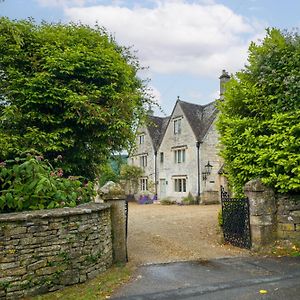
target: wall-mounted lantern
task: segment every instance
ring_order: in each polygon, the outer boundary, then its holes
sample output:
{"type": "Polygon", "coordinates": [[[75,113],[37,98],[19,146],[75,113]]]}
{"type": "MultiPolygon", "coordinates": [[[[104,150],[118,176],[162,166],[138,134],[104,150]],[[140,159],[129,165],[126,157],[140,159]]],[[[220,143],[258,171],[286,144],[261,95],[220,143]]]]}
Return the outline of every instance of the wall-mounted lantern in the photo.
{"type": "Polygon", "coordinates": [[[208,176],[211,174],[212,167],[213,167],[209,162],[208,160],[208,162],[205,166],[205,170],[206,171],[202,172],[202,176],[203,180],[204,180],[206,181],[208,176]]]}

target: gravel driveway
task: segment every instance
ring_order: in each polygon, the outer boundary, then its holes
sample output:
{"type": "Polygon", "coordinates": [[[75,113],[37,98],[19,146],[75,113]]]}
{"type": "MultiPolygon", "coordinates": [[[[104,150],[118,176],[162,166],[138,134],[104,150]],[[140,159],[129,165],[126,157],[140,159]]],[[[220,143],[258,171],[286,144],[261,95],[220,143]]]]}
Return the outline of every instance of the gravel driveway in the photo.
{"type": "Polygon", "coordinates": [[[129,218],[128,249],[129,261],[135,264],[162,263],[174,261],[195,260],[204,260],[224,257],[245,256],[249,255],[249,251],[228,245],[222,245],[218,243],[218,234],[217,215],[221,205],[209,205],[205,206],[201,205],[182,206],[172,205],[171,206],[156,204],[140,205],[136,203],[129,203],[129,218]]]}

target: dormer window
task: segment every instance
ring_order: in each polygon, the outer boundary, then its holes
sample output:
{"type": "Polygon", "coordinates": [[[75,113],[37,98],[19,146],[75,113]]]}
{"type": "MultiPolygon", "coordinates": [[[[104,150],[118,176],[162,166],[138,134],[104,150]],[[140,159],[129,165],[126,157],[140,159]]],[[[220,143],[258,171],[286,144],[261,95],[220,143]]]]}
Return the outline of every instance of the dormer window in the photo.
{"type": "Polygon", "coordinates": [[[175,135],[180,134],[181,134],[181,119],[175,119],[174,122],[174,133],[175,135]]]}
{"type": "Polygon", "coordinates": [[[144,144],[145,139],[145,135],[144,134],[140,134],[142,135],[139,135],[139,144],[144,144]]]}

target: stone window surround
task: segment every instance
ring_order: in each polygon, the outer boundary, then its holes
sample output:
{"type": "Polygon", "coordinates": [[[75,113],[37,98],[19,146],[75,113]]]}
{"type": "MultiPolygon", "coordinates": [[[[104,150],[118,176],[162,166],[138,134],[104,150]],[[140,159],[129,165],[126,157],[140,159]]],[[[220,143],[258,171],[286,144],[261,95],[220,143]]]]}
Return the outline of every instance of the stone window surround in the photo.
{"type": "Polygon", "coordinates": [[[143,191],[147,191],[148,189],[148,179],[147,177],[144,177],[140,178],[140,190],[143,191]]]}
{"type": "Polygon", "coordinates": [[[139,144],[141,144],[139,145],[144,144],[145,140],[145,134],[143,133],[141,134],[139,134],[138,138],[139,140],[139,144]]]}
{"type": "Polygon", "coordinates": [[[174,161],[176,164],[183,163],[186,161],[186,151],[187,147],[179,147],[181,148],[176,148],[171,150],[174,151],[174,161]]]}
{"type": "Polygon", "coordinates": [[[176,176],[172,176],[172,178],[174,182],[174,192],[183,193],[185,193],[187,190],[187,176],[185,175],[180,175],[176,176]]]}
{"type": "Polygon", "coordinates": [[[160,152],[160,163],[163,163],[164,161],[164,152],[160,152]]]}
{"type": "Polygon", "coordinates": [[[173,131],[174,135],[178,135],[181,134],[182,130],[181,121],[183,118],[184,117],[181,116],[173,118],[173,131]]]}
{"type": "Polygon", "coordinates": [[[147,160],[148,154],[141,154],[140,156],[139,154],[140,162],[140,167],[142,168],[147,167],[147,160]]]}

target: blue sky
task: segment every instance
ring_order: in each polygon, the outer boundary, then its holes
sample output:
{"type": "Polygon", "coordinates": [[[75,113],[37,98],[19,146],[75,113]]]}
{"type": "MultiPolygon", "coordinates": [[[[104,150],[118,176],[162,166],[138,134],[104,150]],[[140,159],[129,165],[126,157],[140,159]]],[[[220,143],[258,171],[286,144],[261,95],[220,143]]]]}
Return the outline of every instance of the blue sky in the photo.
{"type": "Polygon", "coordinates": [[[245,65],[247,57],[247,51],[250,41],[256,41],[264,36],[266,27],[274,27],[291,30],[296,27],[300,28],[300,0],[294,0],[277,1],[271,0],[161,0],[121,1],[95,0],[6,0],[0,3],[0,15],[15,19],[32,17],[37,21],[45,20],[51,22],[59,22],[79,21],[93,26],[96,21],[107,28],[115,37],[120,44],[127,46],[133,45],[143,66],[150,67],[147,71],[140,73],[141,78],[151,78],[150,85],[154,95],[166,114],[170,113],[178,95],[183,100],[200,104],[206,104],[218,97],[219,83],[219,77],[222,69],[226,69],[230,73],[234,73],[245,65]]]}

